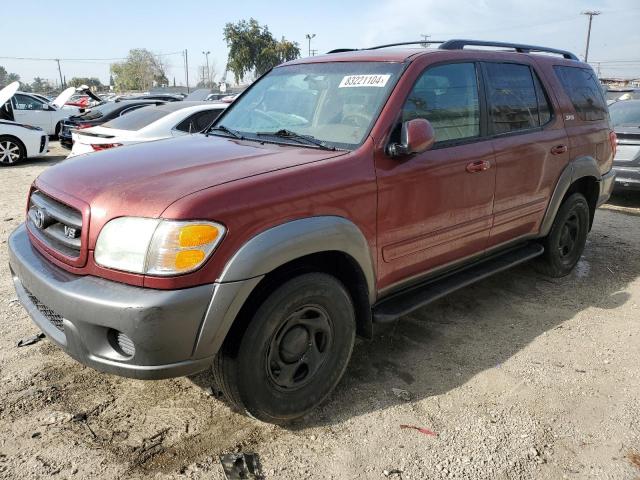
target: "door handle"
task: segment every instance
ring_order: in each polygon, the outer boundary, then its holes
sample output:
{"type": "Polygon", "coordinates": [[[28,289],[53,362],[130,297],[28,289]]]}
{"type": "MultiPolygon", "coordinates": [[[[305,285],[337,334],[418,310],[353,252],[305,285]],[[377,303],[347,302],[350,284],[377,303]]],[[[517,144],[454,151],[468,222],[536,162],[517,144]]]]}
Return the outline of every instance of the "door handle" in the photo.
{"type": "Polygon", "coordinates": [[[491,164],[490,162],[485,160],[480,160],[482,161],[477,161],[470,163],[466,166],[466,171],[470,173],[476,173],[480,172],[485,171],[491,168],[491,164]]]}
{"type": "Polygon", "coordinates": [[[553,147],[552,147],[550,151],[552,155],[557,155],[565,153],[568,151],[568,147],[565,145],[558,145],[553,147]]]}

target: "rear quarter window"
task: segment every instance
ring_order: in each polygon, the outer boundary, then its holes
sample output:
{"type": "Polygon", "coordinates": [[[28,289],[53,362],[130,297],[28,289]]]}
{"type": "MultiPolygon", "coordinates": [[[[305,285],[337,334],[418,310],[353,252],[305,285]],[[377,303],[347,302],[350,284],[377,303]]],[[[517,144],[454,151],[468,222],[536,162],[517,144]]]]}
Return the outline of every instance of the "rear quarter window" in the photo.
{"type": "Polygon", "coordinates": [[[590,69],[586,68],[562,66],[554,66],[555,72],[574,107],[578,118],[584,121],[596,121],[605,119],[607,116],[607,111],[606,102],[595,73],[590,69]]]}

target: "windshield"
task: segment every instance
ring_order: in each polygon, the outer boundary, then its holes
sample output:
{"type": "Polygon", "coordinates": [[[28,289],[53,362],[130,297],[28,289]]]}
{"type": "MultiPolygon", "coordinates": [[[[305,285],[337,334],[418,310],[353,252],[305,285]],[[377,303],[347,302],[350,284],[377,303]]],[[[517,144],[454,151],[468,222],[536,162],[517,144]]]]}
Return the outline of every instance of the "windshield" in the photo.
{"type": "MultiPolygon", "coordinates": [[[[311,136],[329,146],[348,149],[355,148],[363,142],[377,115],[398,77],[403,64],[380,62],[336,62],[332,63],[304,64],[276,68],[258,82],[244,95],[235,102],[217,124],[237,132],[247,138],[255,138],[261,133],[260,140],[265,140],[264,133],[286,130],[302,135],[311,136]]],[[[280,138],[269,138],[284,143],[290,142],[280,138]]]]}
{"type": "Polygon", "coordinates": [[[620,101],[609,106],[609,111],[613,126],[626,125],[636,125],[640,126],[640,101],[620,101]]]}
{"type": "Polygon", "coordinates": [[[139,130],[160,119],[173,112],[172,111],[152,106],[138,109],[103,124],[103,127],[124,130],[134,131],[139,130]]]}

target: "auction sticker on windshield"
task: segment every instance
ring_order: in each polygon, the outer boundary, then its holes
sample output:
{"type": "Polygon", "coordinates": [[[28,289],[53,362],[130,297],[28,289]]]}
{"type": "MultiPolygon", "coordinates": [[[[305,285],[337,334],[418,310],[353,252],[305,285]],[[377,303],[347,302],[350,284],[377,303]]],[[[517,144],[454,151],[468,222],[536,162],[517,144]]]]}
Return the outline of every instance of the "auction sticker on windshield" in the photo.
{"type": "Polygon", "coordinates": [[[384,87],[387,83],[391,75],[387,74],[382,75],[370,74],[364,75],[350,75],[343,77],[343,78],[339,85],[339,88],[358,87],[384,87]]]}

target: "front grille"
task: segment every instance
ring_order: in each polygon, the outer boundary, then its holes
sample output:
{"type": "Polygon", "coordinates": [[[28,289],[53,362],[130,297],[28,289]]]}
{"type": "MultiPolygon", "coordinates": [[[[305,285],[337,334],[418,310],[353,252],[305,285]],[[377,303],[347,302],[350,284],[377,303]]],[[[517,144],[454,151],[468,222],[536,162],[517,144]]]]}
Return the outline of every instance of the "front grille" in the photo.
{"type": "Polygon", "coordinates": [[[33,295],[32,293],[27,290],[25,290],[30,300],[42,315],[55,327],[60,331],[64,333],[63,317],[55,312],[47,306],[40,302],[38,298],[33,295]]]}
{"type": "Polygon", "coordinates": [[[40,144],[40,148],[39,153],[41,153],[44,151],[45,147],[46,140],[46,136],[42,135],[44,136],[41,136],[40,144]]]}
{"type": "Polygon", "coordinates": [[[50,197],[39,190],[35,190],[32,194],[29,202],[28,221],[31,231],[43,243],[69,257],[74,258],[79,257],[81,249],[82,216],[79,211],[60,202],[50,197]]]}

